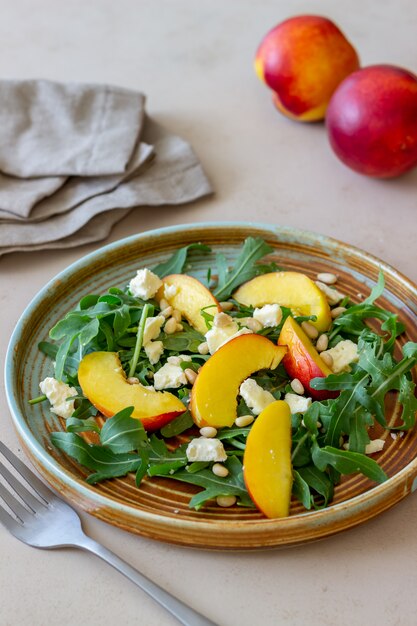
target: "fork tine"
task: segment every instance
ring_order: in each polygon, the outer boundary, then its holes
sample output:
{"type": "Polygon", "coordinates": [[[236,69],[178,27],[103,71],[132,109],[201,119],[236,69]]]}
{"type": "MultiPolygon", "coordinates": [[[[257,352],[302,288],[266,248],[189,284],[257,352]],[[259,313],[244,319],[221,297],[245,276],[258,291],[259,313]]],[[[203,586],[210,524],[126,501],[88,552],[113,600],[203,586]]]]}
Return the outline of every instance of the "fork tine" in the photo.
{"type": "Polygon", "coordinates": [[[0,440],[0,451],[9,462],[30,485],[43,500],[47,505],[52,497],[57,497],[53,493],[19,458],[6,447],[4,443],[0,440]]]}
{"type": "Polygon", "coordinates": [[[46,506],[43,500],[44,499],[40,500],[34,497],[18,479],[0,462],[0,473],[14,490],[20,497],[29,508],[34,512],[38,510],[40,506],[44,507],[46,506]]]}
{"type": "Polygon", "coordinates": [[[19,527],[19,524],[14,520],[12,516],[7,513],[1,505],[0,508],[0,524],[1,524],[8,530],[12,533],[14,534],[15,530],[19,527]]]}
{"type": "Polygon", "coordinates": [[[3,484],[0,483],[0,497],[8,506],[19,519],[23,523],[27,517],[30,514],[12,494],[5,488],[3,484]]]}

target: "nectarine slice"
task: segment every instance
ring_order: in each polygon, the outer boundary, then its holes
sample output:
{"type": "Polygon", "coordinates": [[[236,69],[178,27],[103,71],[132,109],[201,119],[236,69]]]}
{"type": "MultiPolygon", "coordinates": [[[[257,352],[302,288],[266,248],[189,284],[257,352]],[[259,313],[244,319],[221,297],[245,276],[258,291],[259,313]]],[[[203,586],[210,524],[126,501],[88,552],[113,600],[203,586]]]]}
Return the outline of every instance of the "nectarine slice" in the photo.
{"type": "Polygon", "coordinates": [[[168,392],[160,392],[147,389],[142,384],[129,384],[117,353],[111,352],[98,351],[86,355],[79,364],[78,377],[83,393],[98,410],[106,417],[110,417],[127,406],[134,406],[132,417],[140,420],[146,430],[157,430],[185,411],[186,407],[176,396],[168,392]]]}
{"type": "Polygon", "coordinates": [[[291,378],[298,378],[304,387],[314,399],[321,400],[332,398],[338,395],[337,393],[325,390],[320,391],[313,389],[310,385],[310,381],[316,377],[325,377],[332,373],[331,369],[327,366],[306,334],[301,327],[292,317],[288,317],[284,323],[278,341],[279,345],[287,346],[288,350],[283,359],[283,364],[287,372],[291,378]]]}
{"type": "Polygon", "coordinates": [[[290,505],[292,485],[292,475],[291,452],[292,443],[291,432],[291,414],[288,404],[283,401],[275,401],[265,408],[255,421],[248,435],[243,460],[243,473],[245,483],[251,498],[258,508],[269,518],[288,517],[290,505]]]}
{"type": "Polygon", "coordinates": [[[233,294],[233,298],[243,305],[258,307],[268,304],[276,303],[289,308],[299,315],[307,316],[314,315],[318,318],[313,323],[320,332],[327,330],[330,326],[332,319],[330,313],[330,308],[325,296],[310,278],[301,273],[289,271],[268,273],[254,278],[243,285],[233,294]]]}
{"type": "Polygon", "coordinates": [[[218,349],[202,367],[192,389],[190,408],[194,421],[199,427],[212,426],[217,428],[232,426],[237,416],[237,398],[241,383],[253,373],[262,369],[275,369],[286,352],[286,348],[277,346],[267,338],[256,334],[245,334],[232,339],[218,349]]]}
{"type": "Polygon", "coordinates": [[[184,274],[173,274],[167,276],[162,279],[164,284],[157,293],[156,298],[159,302],[163,297],[172,306],[181,312],[182,316],[197,330],[204,335],[208,330],[204,319],[201,314],[201,309],[208,307],[207,312],[212,315],[222,311],[219,302],[203,284],[195,278],[184,274]],[[165,286],[172,287],[172,295],[169,295],[169,290],[165,290],[165,286]]]}

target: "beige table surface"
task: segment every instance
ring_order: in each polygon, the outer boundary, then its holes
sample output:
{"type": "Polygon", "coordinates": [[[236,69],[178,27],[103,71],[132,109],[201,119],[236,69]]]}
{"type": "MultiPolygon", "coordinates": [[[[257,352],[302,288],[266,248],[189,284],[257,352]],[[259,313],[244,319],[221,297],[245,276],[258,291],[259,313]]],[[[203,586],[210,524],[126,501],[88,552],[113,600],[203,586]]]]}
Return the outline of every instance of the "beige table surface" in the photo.
{"type": "MultiPolygon", "coordinates": [[[[287,121],[273,109],[267,90],[257,81],[252,69],[252,57],[262,35],[278,21],[293,14],[311,12],[326,15],[338,22],[358,48],[364,65],[386,61],[417,70],[416,3],[412,0],[339,0],[274,0],[246,1],[138,0],[0,0],[0,76],[8,78],[42,77],[60,80],[104,81],[142,90],[148,95],[148,112],[193,143],[216,189],[216,197],[188,206],[149,211],[139,208],[113,230],[111,241],[150,228],[196,221],[247,219],[300,227],[334,236],[380,256],[416,281],[417,197],[417,171],[396,181],[380,182],[363,178],[348,170],[331,154],[322,125],[302,125],[287,121]]],[[[84,527],[91,535],[221,625],[360,625],[370,623],[407,626],[417,623],[417,498],[415,494],[369,524],[321,542],[291,549],[248,554],[212,553],[159,544],[118,530],[82,514],[84,527]]],[[[72,550],[48,552],[28,548],[0,529],[0,626],[115,625],[168,626],[177,622],[109,566],[88,555],[72,550]]],[[[0,355],[3,363],[10,334],[25,306],[50,277],[99,244],[73,250],[13,255],[0,259],[0,355]]],[[[0,382],[1,438],[15,450],[19,449],[0,382]]]]}

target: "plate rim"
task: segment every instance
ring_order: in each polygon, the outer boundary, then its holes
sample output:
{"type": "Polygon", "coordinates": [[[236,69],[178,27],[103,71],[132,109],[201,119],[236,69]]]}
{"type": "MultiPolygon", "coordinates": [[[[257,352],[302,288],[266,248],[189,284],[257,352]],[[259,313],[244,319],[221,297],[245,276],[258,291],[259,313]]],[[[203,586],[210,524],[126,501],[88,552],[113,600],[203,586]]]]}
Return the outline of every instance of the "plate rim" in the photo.
{"type": "Polygon", "coordinates": [[[159,237],[186,230],[198,232],[220,228],[254,229],[268,232],[272,235],[282,235],[320,242],[327,248],[335,248],[365,259],[382,268],[386,268],[395,279],[413,289],[417,298],[417,284],[386,262],[358,247],[314,231],[282,225],[248,221],[212,221],[208,222],[186,223],[143,231],[106,244],[77,259],[50,279],[30,301],[22,312],[10,337],[7,348],[4,369],[4,377],[6,397],[13,424],[27,454],[40,473],[49,481],[42,472],[43,468],[48,472],[97,506],[109,507],[118,511],[149,522],[156,521],[164,521],[172,527],[193,528],[197,525],[200,530],[212,528],[214,523],[224,527],[235,523],[249,531],[269,526],[271,531],[275,528],[277,533],[283,524],[296,524],[298,520],[313,516],[324,511],[331,511],[336,516],[345,514],[346,510],[366,505],[367,499],[377,500],[390,486],[393,491],[398,483],[402,484],[405,478],[410,477],[411,485],[406,495],[417,488],[417,457],[385,482],[342,502],[334,504],[320,511],[307,511],[279,520],[262,519],[233,521],[223,520],[208,521],[195,519],[189,520],[179,517],[169,516],[134,508],[115,499],[103,495],[65,469],[52,457],[31,432],[24,415],[16,404],[13,391],[14,381],[14,354],[18,339],[32,312],[42,301],[47,294],[75,272],[107,253],[150,237],[159,237]]]}

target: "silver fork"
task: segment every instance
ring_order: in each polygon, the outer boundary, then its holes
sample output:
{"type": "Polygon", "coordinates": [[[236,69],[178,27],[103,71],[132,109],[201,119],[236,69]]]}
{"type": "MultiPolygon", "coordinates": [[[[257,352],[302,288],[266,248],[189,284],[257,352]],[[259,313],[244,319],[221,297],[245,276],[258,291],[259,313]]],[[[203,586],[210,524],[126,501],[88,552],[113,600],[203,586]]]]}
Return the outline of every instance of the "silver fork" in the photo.
{"type": "Polygon", "coordinates": [[[80,519],[75,510],[57,496],[23,463],[0,441],[0,451],[8,461],[27,482],[37,495],[33,495],[0,460],[0,473],[26,506],[21,503],[10,490],[0,483],[0,496],[14,514],[15,518],[0,505],[0,523],[21,541],[31,546],[44,549],[50,549],[62,547],[75,547],[91,552],[111,565],[143,590],[186,626],[216,626],[216,624],[191,608],[149,579],[109,550],[83,533],[80,519]]]}

